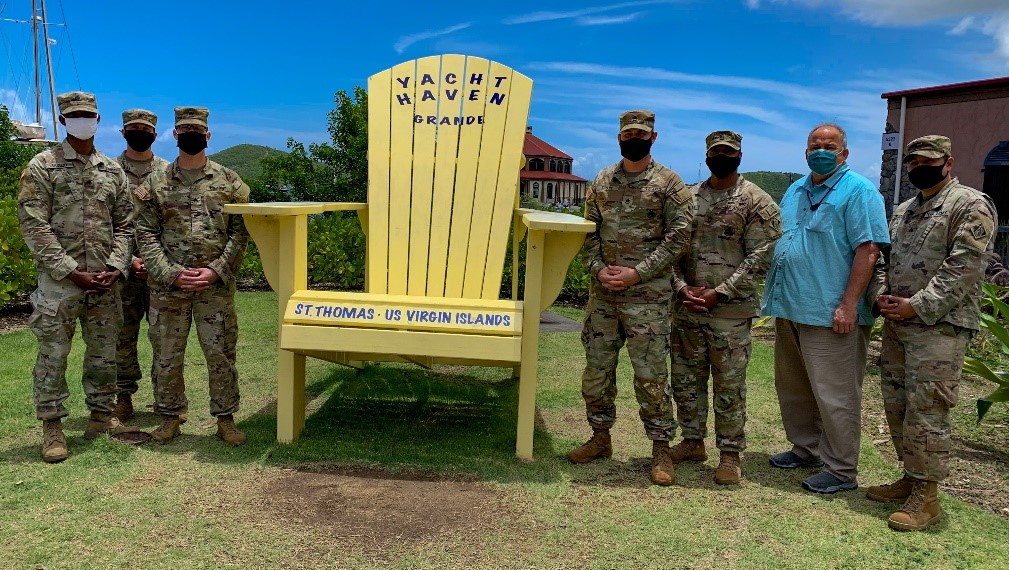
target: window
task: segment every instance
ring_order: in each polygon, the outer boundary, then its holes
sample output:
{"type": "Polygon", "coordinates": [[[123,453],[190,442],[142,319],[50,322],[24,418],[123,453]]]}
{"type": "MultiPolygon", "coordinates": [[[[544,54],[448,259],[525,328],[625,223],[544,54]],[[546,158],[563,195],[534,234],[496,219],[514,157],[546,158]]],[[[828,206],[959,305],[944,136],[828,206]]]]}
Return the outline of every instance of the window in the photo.
{"type": "Polygon", "coordinates": [[[565,161],[564,166],[564,172],[570,174],[571,172],[571,162],[569,161],[565,161]]]}
{"type": "Polygon", "coordinates": [[[533,182],[532,185],[532,197],[536,199],[540,198],[539,197],[540,187],[540,183],[538,182],[533,182]]]}
{"type": "Polygon", "coordinates": [[[534,158],[528,161],[528,170],[533,171],[544,171],[544,161],[538,158],[534,158]]]}
{"type": "Polygon", "coordinates": [[[554,188],[553,183],[547,183],[546,186],[546,199],[548,200],[552,200],[554,196],[553,197],[554,191],[553,193],[554,188]]]}
{"type": "Polygon", "coordinates": [[[557,161],[552,159],[551,158],[550,165],[550,171],[552,172],[556,172],[557,170],[557,161]]]}

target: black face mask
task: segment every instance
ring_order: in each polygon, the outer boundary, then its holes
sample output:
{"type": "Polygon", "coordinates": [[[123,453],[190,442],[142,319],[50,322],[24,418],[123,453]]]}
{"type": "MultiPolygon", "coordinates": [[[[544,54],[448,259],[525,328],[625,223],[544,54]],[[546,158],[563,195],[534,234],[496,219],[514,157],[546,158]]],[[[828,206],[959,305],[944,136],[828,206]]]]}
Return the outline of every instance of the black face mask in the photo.
{"type": "Polygon", "coordinates": [[[123,135],[129,147],[136,152],[145,152],[151,147],[156,138],[156,134],[140,130],[125,130],[123,135]]]}
{"type": "Polygon", "coordinates": [[[734,157],[721,154],[717,154],[712,156],[706,157],[705,161],[712,174],[717,178],[725,178],[735,172],[740,164],[741,160],[741,156],[734,157]]]}
{"type": "Polygon", "coordinates": [[[908,172],[908,179],[914,186],[920,190],[926,190],[935,186],[944,180],[945,176],[942,171],[946,163],[939,165],[924,165],[916,167],[908,172]]]}
{"type": "Polygon", "coordinates": [[[633,162],[639,161],[649,155],[652,142],[650,139],[631,138],[619,141],[621,156],[633,162]]]}
{"type": "Polygon", "coordinates": [[[180,132],[178,135],[177,147],[183,152],[190,155],[195,155],[207,148],[207,137],[206,133],[192,132],[180,132]]]}

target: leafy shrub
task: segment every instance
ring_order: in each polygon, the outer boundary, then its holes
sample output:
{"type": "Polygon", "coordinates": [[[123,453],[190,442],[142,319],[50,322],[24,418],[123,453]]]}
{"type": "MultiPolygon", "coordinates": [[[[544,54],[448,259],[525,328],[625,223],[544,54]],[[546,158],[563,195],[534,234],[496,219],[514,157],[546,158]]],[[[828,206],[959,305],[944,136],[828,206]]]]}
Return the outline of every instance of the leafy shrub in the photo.
{"type": "Polygon", "coordinates": [[[36,285],[37,275],[34,262],[20,232],[17,216],[17,204],[14,198],[1,198],[0,203],[0,306],[8,302],[11,298],[28,292],[36,285]]]}
{"type": "MultiPolygon", "coordinates": [[[[1009,290],[986,282],[982,286],[982,304],[984,309],[981,314],[981,326],[983,331],[994,338],[1002,358],[1009,356],[1009,331],[999,319],[1009,317],[1009,305],[1002,298],[1009,290]]],[[[994,403],[999,402],[1004,403],[1009,402],[1009,372],[1002,370],[993,370],[982,356],[973,354],[966,357],[964,365],[964,371],[986,379],[995,383],[999,386],[994,392],[976,401],[978,421],[980,423],[994,403]]]]}
{"type": "Polygon", "coordinates": [[[309,222],[308,235],[308,274],[309,282],[315,284],[325,284],[330,287],[345,290],[358,290],[363,288],[364,283],[365,237],[359,221],[355,214],[338,212],[313,217],[309,222]]]}

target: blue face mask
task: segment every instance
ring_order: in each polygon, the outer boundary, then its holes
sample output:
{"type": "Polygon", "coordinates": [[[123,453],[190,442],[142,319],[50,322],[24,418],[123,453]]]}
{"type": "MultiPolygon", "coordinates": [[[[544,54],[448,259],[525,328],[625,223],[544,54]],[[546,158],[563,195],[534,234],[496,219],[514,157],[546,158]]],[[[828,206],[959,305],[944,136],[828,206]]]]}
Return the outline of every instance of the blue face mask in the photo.
{"type": "Polygon", "coordinates": [[[807,164],[812,172],[822,176],[832,173],[838,166],[837,161],[838,153],[834,151],[823,149],[818,149],[809,153],[807,157],[807,164]]]}

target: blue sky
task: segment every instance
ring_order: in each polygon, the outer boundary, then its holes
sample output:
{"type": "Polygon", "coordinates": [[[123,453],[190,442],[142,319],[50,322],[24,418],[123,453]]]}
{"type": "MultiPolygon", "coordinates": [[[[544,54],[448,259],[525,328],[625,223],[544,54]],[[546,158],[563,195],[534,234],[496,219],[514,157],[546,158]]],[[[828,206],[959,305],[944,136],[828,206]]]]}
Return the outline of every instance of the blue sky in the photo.
{"type": "MultiPolygon", "coordinates": [[[[655,158],[694,182],[703,163],[703,137],[712,130],[733,129],[744,134],[743,170],[807,171],[803,156],[805,137],[811,126],[826,119],[839,122],[849,130],[850,165],[877,182],[886,104],[878,95],[886,91],[1009,75],[1009,0],[673,0],[550,2],[353,2],[299,2],[211,1],[148,2],[47,0],[50,22],[68,24],[52,28],[57,93],[78,88],[95,92],[104,118],[96,143],[110,155],[122,150],[120,111],[137,106],[155,110],[164,122],[154,151],[171,159],[176,153],[169,126],[174,105],[204,105],[211,108],[211,152],[244,142],[285,148],[288,136],[307,143],[327,141],[326,118],[336,91],[366,84],[368,76],[402,61],[442,53],[476,55],[499,61],[533,78],[534,89],[530,120],[534,133],[576,158],[574,172],[587,178],[619,157],[615,136],[619,111],[645,107],[657,112],[655,158]]],[[[28,25],[0,20],[0,101],[22,118],[34,108],[28,25]]],[[[31,1],[0,0],[0,18],[28,20],[31,1]]]]}

